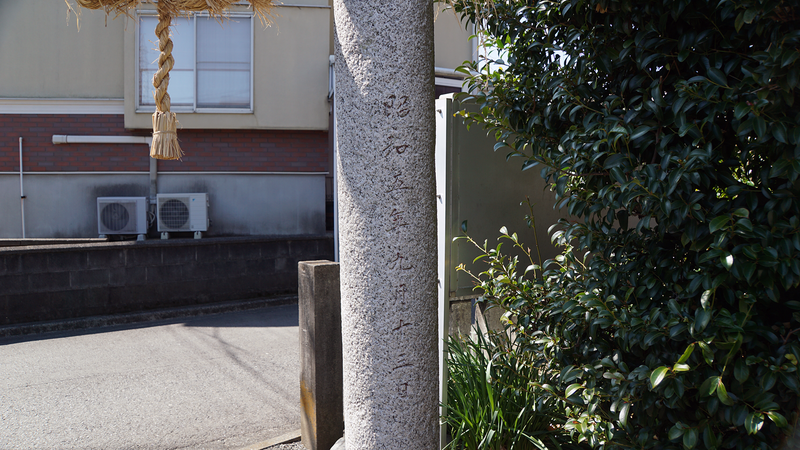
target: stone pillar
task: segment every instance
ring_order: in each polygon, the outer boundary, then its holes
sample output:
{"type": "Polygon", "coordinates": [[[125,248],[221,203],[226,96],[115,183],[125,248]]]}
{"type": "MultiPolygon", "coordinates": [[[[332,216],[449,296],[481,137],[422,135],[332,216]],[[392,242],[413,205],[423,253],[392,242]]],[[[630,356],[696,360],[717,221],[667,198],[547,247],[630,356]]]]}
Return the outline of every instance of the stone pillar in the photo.
{"type": "Polygon", "coordinates": [[[434,159],[435,130],[432,3],[425,0],[391,2],[372,0],[333,0],[336,41],[336,111],[338,155],[338,181],[344,377],[345,437],[346,450],[386,449],[431,450],[438,448],[437,272],[434,159]]]}
{"type": "Polygon", "coordinates": [[[339,264],[325,260],[298,262],[298,293],[301,363],[301,434],[302,442],[308,450],[329,450],[343,434],[342,371],[341,328],[339,280],[339,264]]]}

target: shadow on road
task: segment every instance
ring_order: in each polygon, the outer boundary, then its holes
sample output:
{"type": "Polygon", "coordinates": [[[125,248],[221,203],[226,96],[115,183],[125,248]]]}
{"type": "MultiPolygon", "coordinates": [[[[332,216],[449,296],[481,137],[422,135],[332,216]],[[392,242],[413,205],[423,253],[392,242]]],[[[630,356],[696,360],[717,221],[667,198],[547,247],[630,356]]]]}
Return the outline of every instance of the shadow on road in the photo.
{"type": "MultiPolygon", "coordinates": [[[[182,324],[186,327],[209,328],[230,328],[234,327],[249,328],[298,327],[298,314],[296,301],[294,304],[286,304],[248,309],[223,312],[205,313],[200,309],[184,308],[184,317],[176,317],[165,319],[146,320],[147,313],[139,313],[146,318],[139,320],[129,317],[137,314],[110,317],[106,320],[107,324],[96,326],[82,327],[61,331],[50,331],[12,336],[0,336],[0,345],[10,344],[68,337],[99,334],[117,331],[141,329],[167,325],[182,324]],[[118,322],[130,321],[130,323],[120,323],[118,322]]],[[[102,318],[97,319],[102,322],[102,318]]]]}

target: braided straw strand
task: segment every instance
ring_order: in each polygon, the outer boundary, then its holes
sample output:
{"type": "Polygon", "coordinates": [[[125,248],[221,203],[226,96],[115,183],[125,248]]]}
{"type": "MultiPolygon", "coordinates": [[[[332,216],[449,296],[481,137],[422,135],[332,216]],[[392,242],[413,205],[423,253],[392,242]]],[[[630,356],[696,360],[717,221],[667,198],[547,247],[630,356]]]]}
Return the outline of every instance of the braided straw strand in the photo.
{"type": "Polygon", "coordinates": [[[170,111],[170,97],[167,91],[169,83],[169,72],[174,65],[174,59],[172,55],[173,44],[170,35],[170,28],[172,17],[168,8],[163,6],[165,2],[158,3],[158,14],[159,20],[155,32],[159,40],[159,47],[160,53],[158,61],[158,69],[153,78],[153,85],[155,89],[154,95],[156,110],[153,115],[153,140],[151,146],[151,158],[171,160],[180,159],[183,154],[177,139],[177,121],[176,114],[170,111]]]}
{"type": "MultiPolygon", "coordinates": [[[[206,11],[215,17],[223,17],[226,11],[239,0],[162,0],[158,2],[160,10],[163,5],[172,17],[177,17],[183,12],[201,12],[206,11]]],[[[72,11],[71,2],[74,1],[81,7],[94,10],[103,9],[107,14],[124,15],[130,15],[130,11],[138,7],[140,3],[153,3],[153,0],[64,0],[72,11]]],[[[248,0],[253,11],[265,24],[269,23],[269,13],[274,4],[272,0],[248,0]]]]}
{"type": "Polygon", "coordinates": [[[167,91],[169,83],[169,73],[174,65],[174,59],[172,55],[173,44],[170,35],[171,16],[168,12],[161,8],[159,3],[159,21],[155,29],[155,33],[159,40],[159,47],[160,53],[158,61],[158,69],[153,78],[153,85],[155,89],[154,97],[156,105],[158,111],[166,112],[170,111],[170,97],[167,91]]]}

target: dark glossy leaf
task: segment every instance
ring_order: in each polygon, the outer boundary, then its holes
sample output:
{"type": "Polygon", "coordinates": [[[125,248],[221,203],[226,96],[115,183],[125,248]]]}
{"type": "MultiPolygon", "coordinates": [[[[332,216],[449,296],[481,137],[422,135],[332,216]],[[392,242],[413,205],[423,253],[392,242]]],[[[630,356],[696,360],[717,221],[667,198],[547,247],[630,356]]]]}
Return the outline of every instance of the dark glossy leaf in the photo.
{"type": "Polygon", "coordinates": [[[766,121],[763,116],[756,116],[754,119],[754,129],[756,133],[759,138],[763,138],[766,134],[767,130],[767,126],[766,121]]]}
{"type": "Polygon", "coordinates": [[[680,427],[677,424],[670,428],[670,429],[668,433],[668,439],[672,441],[674,441],[682,437],[685,432],[686,432],[686,428],[680,427]]]}
{"type": "Polygon", "coordinates": [[[697,443],[698,433],[695,428],[690,428],[684,433],[682,442],[685,449],[690,449],[694,448],[697,443]]]}
{"type": "Polygon", "coordinates": [[[741,217],[748,218],[749,216],[749,212],[750,211],[745,208],[739,208],[732,212],[733,216],[737,217],[741,217]]]}
{"type": "Polygon", "coordinates": [[[772,133],[775,139],[780,143],[787,144],[788,142],[786,131],[784,124],[778,123],[771,126],[772,133]]]}
{"type": "Polygon", "coordinates": [[[772,389],[776,382],[778,377],[776,373],[771,371],[761,378],[760,383],[761,386],[764,391],[768,391],[772,389]]]}
{"type": "Polygon", "coordinates": [[[711,301],[713,297],[714,291],[712,290],[705,290],[701,296],[700,300],[700,304],[703,309],[709,309],[711,306],[711,301]]]}
{"type": "Polygon", "coordinates": [[[629,412],[631,404],[629,403],[624,403],[622,407],[620,408],[619,415],[618,414],[619,421],[623,426],[627,425],[629,414],[629,412]]]}
{"type": "Polygon", "coordinates": [[[574,383],[567,387],[565,391],[565,395],[568,397],[572,396],[574,393],[583,388],[584,387],[580,384],[578,383],[574,383]]]}
{"type": "Polygon", "coordinates": [[[604,168],[606,169],[610,169],[616,167],[618,167],[624,161],[625,157],[625,155],[621,154],[614,154],[608,158],[604,164],[604,168]]]}
{"type": "Polygon", "coordinates": [[[742,27],[744,23],[744,11],[743,11],[739,13],[734,22],[736,31],[739,32],[742,27]]]}
{"type": "Polygon", "coordinates": [[[718,69],[714,68],[710,68],[708,74],[711,81],[721,86],[727,86],[727,79],[724,73],[718,69]]]}
{"type": "Polygon", "coordinates": [[[712,395],[716,390],[718,386],[719,380],[719,376],[713,376],[708,378],[702,383],[698,389],[698,393],[699,393],[701,397],[706,397],[712,395]]]}
{"type": "Polygon", "coordinates": [[[709,225],[709,230],[712,234],[729,223],[730,219],[728,216],[719,216],[714,218],[709,225]]]}
{"type": "Polygon", "coordinates": [[[788,51],[785,51],[781,60],[781,68],[785,67],[791,64],[795,61],[800,57],[800,53],[795,49],[788,49],[788,51]]]}
{"type": "Polygon", "coordinates": [[[734,404],[733,400],[728,396],[727,390],[725,386],[720,379],[718,379],[717,386],[716,390],[717,396],[722,403],[729,406],[734,404]]]}
{"type": "Polygon", "coordinates": [[[776,425],[780,428],[788,428],[788,422],[784,416],[779,413],[774,411],[771,411],[766,413],[770,420],[776,425]]]}
{"type": "Polygon", "coordinates": [[[719,442],[716,434],[710,425],[707,425],[703,431],[703,442],[706,448],[706,449],[710,450],[715,449],[719,446],[719,442]]]}
{"type": "Polygon", "coordinates": [[[656,369],[651,373],[650,378],[651,386],[654,388],[658,386],[664,379],[669,372],[669,368],[665,366],[661,366],[656,369]]]}
{"type": "Polygon", "coordinates": [[[751,412],[745,420],[745,428],[748,434],[756,434],[760,430],[763,425],[764,421],[763,415],[759,412],[751,412]]]}
{"type": "Polygon", "coordinates": [[[692,353],[694,349],[695,344],[690,344],[686,349],[682,355],[677,362],[677,363],[681,364],[686,362],[688,360],[692,353]]]}
{"type": "Polygon", "coordinates": [[[734,117],[738,120],[740,120],[746,115],[750,112],[750,107],[747,103],[743,102],[742,102],[738,104],[737,105],[734,110],[734,117]]]}
{"type": "Polygon", "coordinates": [[[740,383],[744,383],[748,379],[749,375],[749,370],[743,358],[739,358],[734,365],[734,376],[740,383]]]}
{"type": "Polygon", "coordinates": [[[706,327],[710,321],[713,313],[709,310],[701,309],[696,310],[694,326],[696,332],[702,332],[706,327]]]}
{"type": "Polygon", "coordinates": [[[636,129],[631,135],[631,139],[637,139],[643,136],[649,132],[652,128],[648,126],[641,126],[636,129]]]}
{"type": "Polygon", "coordinates": [[[686,372],[692,369],[691,368],[690,366],[686,364],[676,364],[674,365],[673,366],[672,371],[677,373],[680,372],[686,372]]]}
{"type": "Polygon", "coordinates": [[[798,379],[797,372],[781,372],[780,377],[781,382],[788,388],[798,394],[800,394],[800,382],[798,379]]]}
{"type": "Polygon", "coordinates": [[[734,256],[729,253],[724,253],[720,258],[720,262],[723,267],[728,270],[730,270],[733,265],[734,261],[734,256]]]}
{"type": "Polygon", "coordinates": [[[758,14],[758,9],[754,8],[749,8],[744,12],[743,21],[748,24],[752,23],[754,19],[758,14]]]}

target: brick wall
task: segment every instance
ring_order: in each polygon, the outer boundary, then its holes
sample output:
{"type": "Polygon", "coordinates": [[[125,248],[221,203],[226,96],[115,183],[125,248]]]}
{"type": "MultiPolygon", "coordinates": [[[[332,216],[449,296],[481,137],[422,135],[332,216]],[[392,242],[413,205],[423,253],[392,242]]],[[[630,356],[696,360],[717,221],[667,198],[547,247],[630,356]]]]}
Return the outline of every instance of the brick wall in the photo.
{"type": "Polygon", "coordinates": [[[179,130],[179,138],[182,148],[186,154],[181,161],[161,161],[159,167],[159,171],[188,171],[192,170],[213,171],[235,171],[324,172],[328,171],[328,141],[327,132],[311,131],[220,130],[179,130]]]}
{"type": "MultiPolygon", "coordinates": [[[[145,145],[75,144],[53,145],[52,138],[53,134],[77,135],[150,136],[149,130],[125,130],[123,115],[27,114],[0,114],[0,172],[14,172],[19,170],[18,138],[23,136],[23,165],[26,172],[63,171],[147,171],[149,167],[149,153],[145,145]]],[[[323,172],[328,171],[328,133],[324,131],[269,130],[179,130],[179,139],[185,155],[181,161],[159,161],[159,171],[323,172]]]]}
{"type": "Polygon", "coordinates": [[[333,259],[333,243],[331,238],[300,238],[283,239],[257,238],[215,238],[198,240],[136,241],[30,247],[0,247],[0,326],[32,322],[67,319],[254,298],[297,292],[298,261],[307,260],[333,259]]]}

